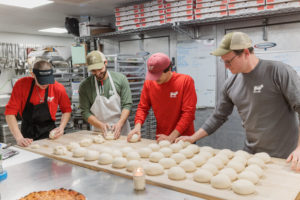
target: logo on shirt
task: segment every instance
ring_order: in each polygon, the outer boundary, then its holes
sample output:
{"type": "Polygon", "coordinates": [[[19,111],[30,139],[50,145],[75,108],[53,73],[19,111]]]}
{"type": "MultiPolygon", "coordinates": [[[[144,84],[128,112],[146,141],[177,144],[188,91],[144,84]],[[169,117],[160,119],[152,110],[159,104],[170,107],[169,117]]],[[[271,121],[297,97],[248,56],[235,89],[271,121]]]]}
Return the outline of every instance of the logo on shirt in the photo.
{"type": "Polygon", "coordinates": [[[261,85],[255,86],[254,85],[253,92],[254,93],[261,93],[262,88],[264,87],[262,83],[261,85]]]}
{"type": "Polygon", "coordinates": [[[176,98],[178,94],[178,91],[174,92],[170,92],[170,98],[176,98]]]}
{"type": "Polygon", "coordinates": [[[49,102],[53,102],[51,101],[55,98],[53,97],[48,97],[47,101],[49,102]]]}

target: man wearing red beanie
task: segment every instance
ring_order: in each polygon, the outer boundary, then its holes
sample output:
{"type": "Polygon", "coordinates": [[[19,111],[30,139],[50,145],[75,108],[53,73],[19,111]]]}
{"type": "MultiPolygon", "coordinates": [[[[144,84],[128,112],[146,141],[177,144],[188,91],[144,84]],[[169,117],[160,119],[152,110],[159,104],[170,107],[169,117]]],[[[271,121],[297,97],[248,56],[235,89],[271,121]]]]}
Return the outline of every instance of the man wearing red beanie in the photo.
{"type": "Polygon", "coordinates": [[[178,136],[192,135],[194,132],[194,126],[193,122],[195,118],[195,114],[197,99],[194,83],[194,80],[188,75],[176,73],[171,71],[172,67],[172,64],[168,56],[162,53],[155,53],[147,60],[147,73],[135,118],[135,127],[128,135],[128,140],[131,140],[132,135],[137,134],[141,137],[141,127],[147,116],[149,109],[152,107],[157,123],[156,137],[158,141],[163,140],[169,140],[172,144],[178,136]]]}

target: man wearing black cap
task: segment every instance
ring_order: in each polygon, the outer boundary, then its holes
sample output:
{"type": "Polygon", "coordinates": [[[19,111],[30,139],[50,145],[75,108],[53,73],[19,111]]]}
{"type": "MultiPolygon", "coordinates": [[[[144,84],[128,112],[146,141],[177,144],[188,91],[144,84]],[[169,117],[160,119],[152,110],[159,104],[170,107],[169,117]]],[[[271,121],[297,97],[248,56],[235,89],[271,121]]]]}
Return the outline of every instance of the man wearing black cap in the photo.
{"type": "Polygon", "coordinates": [[[53,71],[51,64],[43,59],[34,64],[31,74],[32,77],[25,77],[18,80],[15,84],[9,101],[5,109],[6,120],[10,130],[17,142],[19,146],[26,146],[30,145],[32,141],[49,137],[50,131],[54,133],[53,138],[56,138],[63,135],[65,127],[70,118],[71,112],[71,104],[63,85],[54,80],[53,71]],[[58,104],[63,114],[61,120],[60,126],[56,128],[55,123],[56,118],[55,117],[57,110],[58,104]],[[22,118],[21,130],[20,130],[15,116],[19,113],[22,118]]]}

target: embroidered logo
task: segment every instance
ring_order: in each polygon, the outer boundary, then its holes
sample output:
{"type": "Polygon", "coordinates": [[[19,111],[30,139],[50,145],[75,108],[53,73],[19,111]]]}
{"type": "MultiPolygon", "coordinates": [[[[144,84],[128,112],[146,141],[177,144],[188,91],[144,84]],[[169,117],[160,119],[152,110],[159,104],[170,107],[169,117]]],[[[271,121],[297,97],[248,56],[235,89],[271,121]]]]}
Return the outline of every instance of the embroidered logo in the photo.
{"type": "Polygon", "coordinates": [[[174,92],[170,92],[170,98],[176,98],[178,94],[178,91],[174,92]]]}
{"type": "Polygon", "coordinates": [[[55,98],[53,97],[48,97],[47,101],[49,102],[53,102],[51,101],[55,98]]]}
{"type": "Polygon", "coordinates": [[[261,85],[255,86],[254,85],[253,92],[254,93],[261,93],[262,88],[264,87],[262,83],[261,85]]]}

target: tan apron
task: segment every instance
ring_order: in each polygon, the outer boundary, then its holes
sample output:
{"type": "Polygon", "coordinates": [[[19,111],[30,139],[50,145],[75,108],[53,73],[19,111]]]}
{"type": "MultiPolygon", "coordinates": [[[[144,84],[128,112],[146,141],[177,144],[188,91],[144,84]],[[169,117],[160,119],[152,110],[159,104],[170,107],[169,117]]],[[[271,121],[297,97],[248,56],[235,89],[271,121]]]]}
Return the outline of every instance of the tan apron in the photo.
{"type": "MultiPolygon", "coordinates": [[[[120,119],[121,113],[121,101],[120,97],[117,92],[109,71],[107,71],[108,75],[113,91],[114,94],[108,98],[105,97],[100,95],[99,88],[96,77],[94,77],[96,90],[97,95],[93,104],[90,110],[94,115],[97,119],[104,123],[108,123],[110,125],[116,124],[120,119]]],[[[130,131],[131,129],[128,121],[127,119],[121,130],[121,135],[127,135],[130,131]]],[[[97,128],[92,126],[92,130],[97,131],[101,131],[97,128]]]]}

